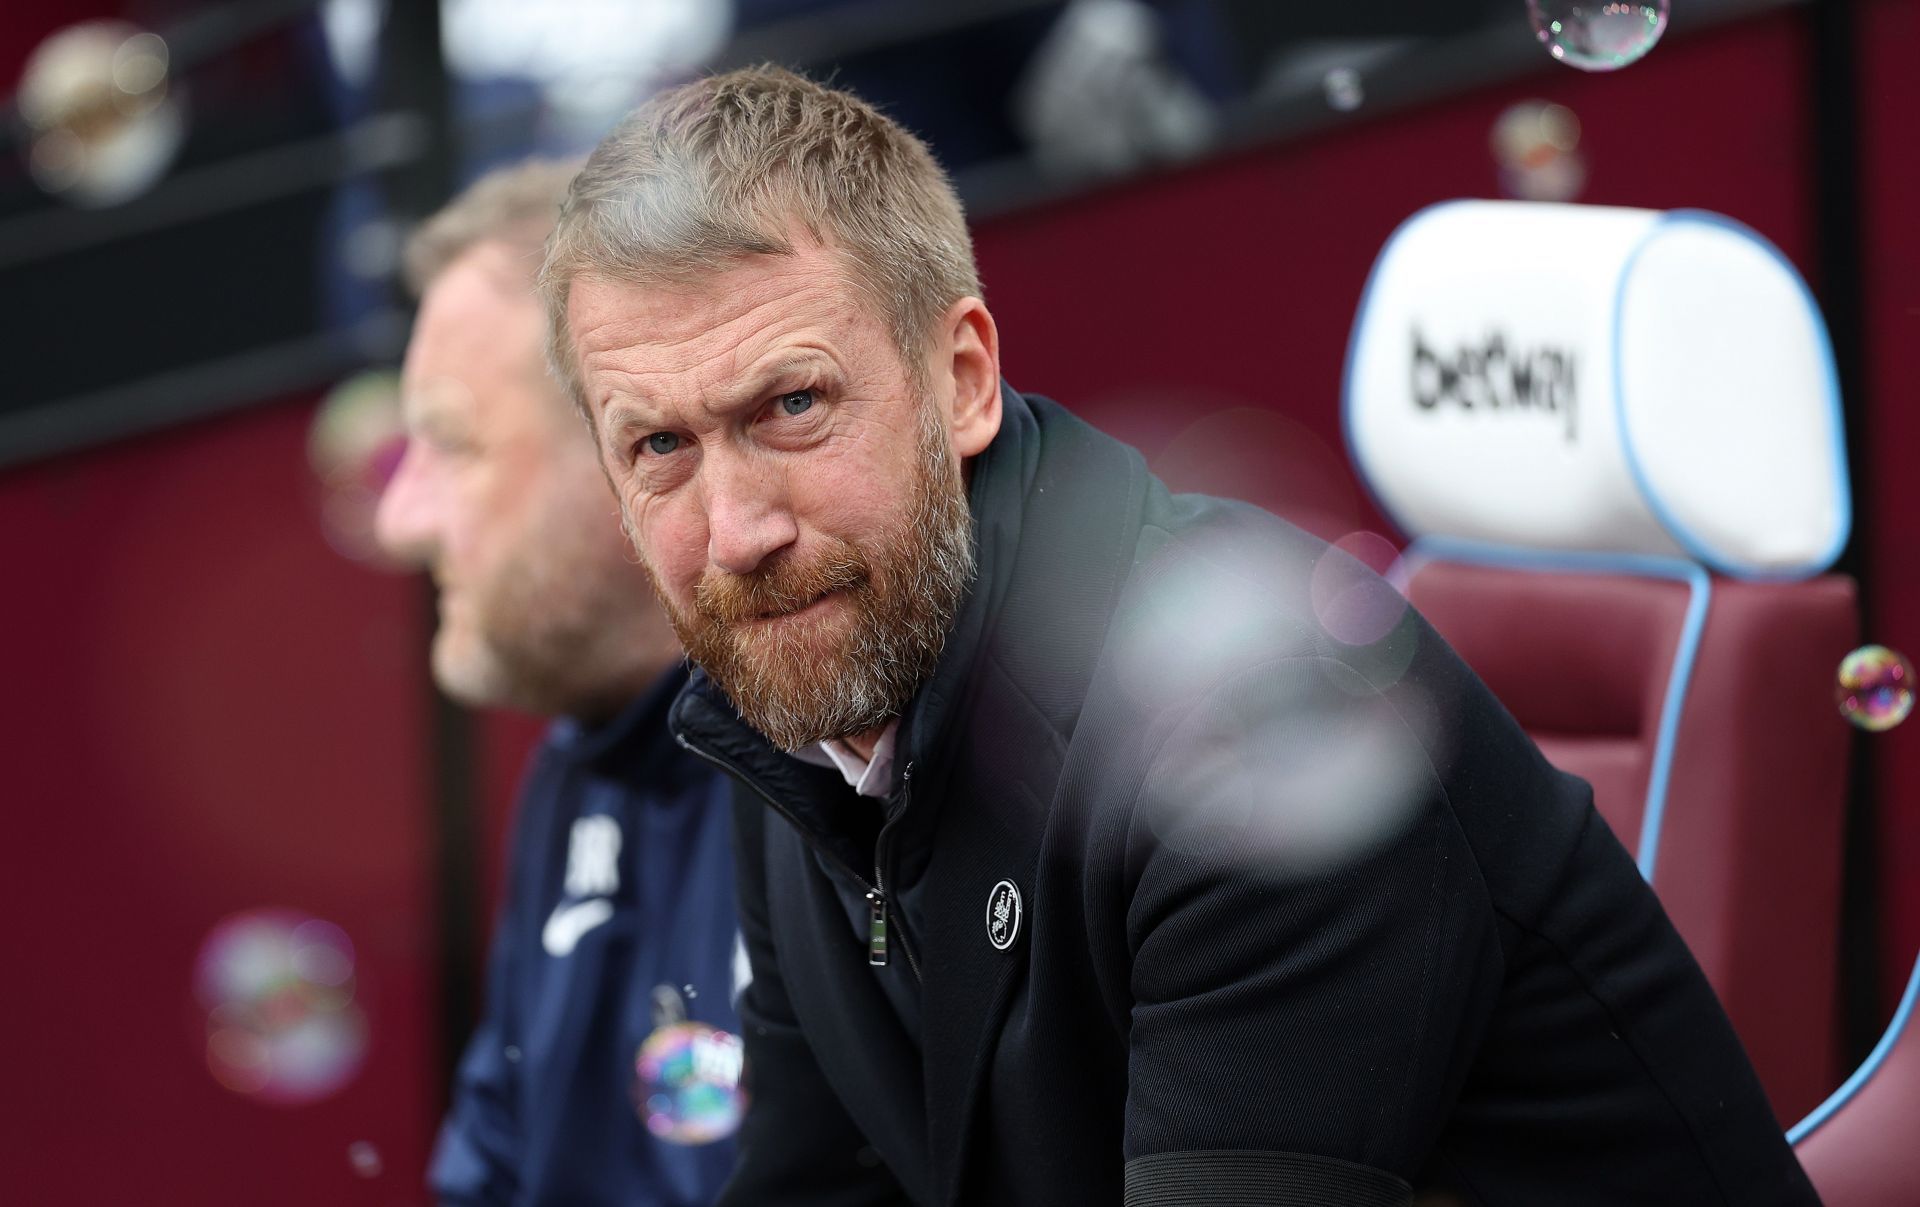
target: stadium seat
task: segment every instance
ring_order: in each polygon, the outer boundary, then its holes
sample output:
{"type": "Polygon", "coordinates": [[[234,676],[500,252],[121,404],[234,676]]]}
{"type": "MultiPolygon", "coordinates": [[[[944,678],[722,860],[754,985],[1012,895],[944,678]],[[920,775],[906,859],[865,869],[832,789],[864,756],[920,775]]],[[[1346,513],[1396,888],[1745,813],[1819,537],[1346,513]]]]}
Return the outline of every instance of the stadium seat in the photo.
{"type": "Polygon", "coordinates": [[[1920,1132],[1920,1035],[1913,1024],[1916,998],[1920,998],[1920,961],[1916,963],[1890,1026],[1862,1066],[1816,1110],[1787,1133],[1827,1207],[1883,1207],[1920,1202],[1920,1146],[1913,1141],[1920,1132]]]}
{"type": "Polygon", "coordinates": [[[1590,781],[1599,810],[1637,860],[1724,1001],[1782,1120],[1799,1117],[1832,1086],[1841,847],[1850,732],[1832,703],[1836,665],[1859,641],[1855,584],[1826,571],[1845,543],[1851,519],[1837,395],[1825,328],[1797,273],[1760,237],[1719,216],[1520,203],[1457,202],[1422,211],[1395,233],[1376,264],[1354,328],[1344,401],[1350,455],[1383,512],[1412,539],[1394,573],[1409,598],[1485,680],[1557,765],[1590,781]]]}

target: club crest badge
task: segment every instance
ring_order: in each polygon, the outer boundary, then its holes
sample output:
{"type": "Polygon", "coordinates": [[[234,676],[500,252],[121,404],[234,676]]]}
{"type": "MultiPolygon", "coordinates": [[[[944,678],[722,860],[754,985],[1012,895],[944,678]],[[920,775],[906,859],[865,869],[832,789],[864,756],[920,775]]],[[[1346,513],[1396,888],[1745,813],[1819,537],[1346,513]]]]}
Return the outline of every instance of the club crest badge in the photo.
{"type": "Polygon", "coordinates": [[[998,950],[1005,951],[1016,941],[1022,918],[1022,900],[1017,886],[1010,880],[1002,880],[995,885],[990,893],[986,913],[986,922],[989,941],[998,950]]]}

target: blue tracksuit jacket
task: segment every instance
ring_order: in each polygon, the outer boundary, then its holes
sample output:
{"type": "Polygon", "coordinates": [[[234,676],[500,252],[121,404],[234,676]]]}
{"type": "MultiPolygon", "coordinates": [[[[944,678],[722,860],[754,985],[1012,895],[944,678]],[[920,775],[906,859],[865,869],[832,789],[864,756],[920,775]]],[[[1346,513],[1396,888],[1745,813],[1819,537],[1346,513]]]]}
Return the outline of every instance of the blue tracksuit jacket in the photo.
{"type": "Polygon", "coordinates": [[[711,1203],[734,1164],[732,1137],[699,1144],[672,1143],[650,1133],[636,1088],[635,1055],[648,1036],[676,1013],[737,1035],[734,1000],[746,961],[738,960],[727,790],[705,764],[678,748],[666,725],[666,710],[686,679],[677,668],[608,724],[591,730],[564,719],[553,726],[529,767],[516,822],[507,893],[490,956],[486,1013],[465,1054],[430,1173],[433,1189],[444,1204],[689,1207],[711,1203]]]}

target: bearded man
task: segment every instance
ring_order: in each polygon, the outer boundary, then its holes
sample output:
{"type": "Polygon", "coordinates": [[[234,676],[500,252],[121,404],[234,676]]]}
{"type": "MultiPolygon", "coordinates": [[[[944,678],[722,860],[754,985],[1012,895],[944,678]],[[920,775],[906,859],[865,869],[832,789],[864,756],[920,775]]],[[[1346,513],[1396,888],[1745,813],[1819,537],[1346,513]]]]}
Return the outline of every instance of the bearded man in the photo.
{"type": "Polygon", "coordinates": [[[720,779],[675,744],[666,727],[667,708],[686,680],[677,646],[624,542],[590,439],[543,369],[541,315],[532,287],[542,248],[576,165],[534,162],[487,176],[426,222],[408,247],[408,271],[423,300],[402,373],[409,445],[379,508],[378,532],[388,550],[431,567],[441,607],[431,658],[437,684],[458,702],[556,716],[526,776],[515,827],[506,897],[490,955],[486,1012],[466,1052],[430,1177],[443,1204],[698,1205],[711,1203],[732,1166],[738,1047],[733,1002],[737,942],[725,796],[720,779]],[[637,1067],[644,1043],[707,1060],[684,1085],[645,1084],[637,1067]]]}
{"type": "Polygon", "coordinates": [[[768,67],[693,82],[643,105],[599,146],[574,184],[542,270],[553,364],[591,424],[634,543],[677,630],[700,667],[670,717],[680,743],[735,777],[740,910],[754,977],[742,1003],[752,1104],[725,1204],[1407,1204],[1416,1191],[1471,1204],[1807,1204],[1815,1199],[1708,984],[1579,781],[1554,771],[1475,677],[1417,616],[1365,649],[1333,641],[1317,623],[1314,598],[1383,587],[1358,564],[1255,508],[1165,491],[1133,451],[1001,379],[997,328],[983,301],[958,200],[924,145],[857,99],[768,67]]]}

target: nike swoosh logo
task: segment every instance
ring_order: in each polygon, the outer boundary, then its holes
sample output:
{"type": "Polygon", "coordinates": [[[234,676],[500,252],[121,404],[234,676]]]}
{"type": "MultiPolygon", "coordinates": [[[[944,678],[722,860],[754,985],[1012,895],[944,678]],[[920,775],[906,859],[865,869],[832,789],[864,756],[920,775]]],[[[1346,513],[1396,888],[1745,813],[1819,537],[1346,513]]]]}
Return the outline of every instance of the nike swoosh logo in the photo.
{"type": "Polygon", "coordinates": [[[560,958],[570,955],[584,935],[609,920],[613,912],[612,902],[604,898],[593,898],[586,900],[558,906],[550,916],[542,932],[543,947],[550,956],[560,958]]]}
{"type": "Polygon", "coordinates": [[[753,979],[749,955],[745,947],[743,934],[736,930],[732,961],[732,976],[733,982],[730,1000],[737,1010],[740,997],[750,985],[753,979]]]}

